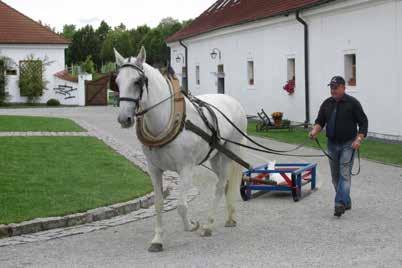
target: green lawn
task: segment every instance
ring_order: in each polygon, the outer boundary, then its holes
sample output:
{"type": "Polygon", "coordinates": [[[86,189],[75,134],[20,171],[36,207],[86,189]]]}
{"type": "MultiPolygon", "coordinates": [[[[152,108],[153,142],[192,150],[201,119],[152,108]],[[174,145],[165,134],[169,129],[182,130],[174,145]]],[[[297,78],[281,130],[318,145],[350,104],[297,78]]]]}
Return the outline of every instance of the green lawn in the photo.
{"type": "MultiPolygon", "coordinates": [[[[386,164],[392,164],[402,166],[402,144],[392,144],[379,141],[369,140],[365,140],[360,150],[361,152],[361,157],[372,160],[379,161],[386,164]]],[[[250,122],[248,126],[248,133],[255,136],[265,137],[284,142],[294,144],[300,144],[306,142],[306,139],[308,139],[308,131],[303,129],[296,129],[293,133],[286,130],[270,130],[267,132],[256,132],[256,122],[250,122]]],[[[321,133],[319,136],[319,140],[325,149],[326,147],[326,139],[325,135],[321,133]]],[[[314,141],[308,141],[307,146],[318,148],[314,141]]],[[[275,149],[282,149],[280,148],[272,148],[275,149]]]]}
{"type": "Polygon", "coordinates": [[[36,131],[40,131],[63,132],[81,132],[86,131],[70,119],[56,118],[39,117],[19,116],[12,116],[0,115],[0,132],[13,132],[36,131]]]}
{"type": "Polygon", "coordinates": [[[98,207],[127,201],[143,195],[152,191],[152,186],[149,177],[120,155],[113,151],[102,142],[92,137],[0,137],[0,224],[5,224],[24,221],[40,217],[59,216],[74,213],[81,212],[98,207]]]}

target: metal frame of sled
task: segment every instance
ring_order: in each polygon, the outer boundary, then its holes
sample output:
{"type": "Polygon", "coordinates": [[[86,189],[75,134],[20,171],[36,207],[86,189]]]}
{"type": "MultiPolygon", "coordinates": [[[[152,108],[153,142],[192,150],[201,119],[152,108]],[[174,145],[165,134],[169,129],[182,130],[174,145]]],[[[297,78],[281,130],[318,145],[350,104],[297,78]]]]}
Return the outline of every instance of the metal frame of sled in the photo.
{"type": "Polygon", "coordinates": [[[258,167],[252,168],[243,172],[243,177],[240,190],[241,196],[244,201],[249,201],[252,197],[252,191],[280,191],[291,192],[294,201],[297,202],[302,198],[302,187],[310,183],[311,190],[316,190],[316,171],[317,163],[291,163],[287,164],[275,164],[275,170],[268,170],[268,163],[258,167]],[[285,183],[277,184],[273,184],[273,182],[268,179],[269,174],[278,173],[285,179],[285,183]],[[287,174],[291,174],[290,178],[287,174]]]}

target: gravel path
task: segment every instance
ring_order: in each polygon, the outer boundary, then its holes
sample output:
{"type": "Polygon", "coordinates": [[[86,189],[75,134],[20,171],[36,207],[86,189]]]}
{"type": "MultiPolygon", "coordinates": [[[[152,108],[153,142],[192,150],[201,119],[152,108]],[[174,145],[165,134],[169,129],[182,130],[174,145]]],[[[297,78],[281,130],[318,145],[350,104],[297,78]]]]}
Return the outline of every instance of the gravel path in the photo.
{"type": "MultiPolygon", "coordinates": [[[[248,266],[281,267],[348,267],[352,266],[369,267],[402,267],[402,197],[399,193],[402,189],[402,169],[363,160],[361,175],[353,178],[352,195],[354,209],[338,219],[332,216],[334,192],[330,183],[329,167],[326,159],[297,159],[258,154],[248,152],[246,157],[249,162],[257,164],[274,157],[278,162],[313,161],[318,163],[318,190],[297,203],[293,202],[290,195],[282,193],[267,193],[248,202],[237,200],[238,214],[238,227],[233,229],[224,228],[224,205],[219,206],[216,230],[211,238],[202,238],[197,234],[183,232],[180,219],[175,210],[164,213],[165,233],[165,251],[158,254],[147,253],[148,244],[153,235],[153,217],[99,230],[61,238],[18,245],[11,245],[0,248],[0,267],[111,267],[158,267],[162,266],[183,267],[244,267],[248,266]]],[[[85,108],[0,110],[0,114],[55,116],[70,118],[97,128],[104,136],[111,137],[124,147],[127,153],[134,154],[139,152],[140,146],[132,130],[120,129],[116,122],[117,110],[109,107],[85,108]]],[[[194,184],[199,188],[200,193],[190,204],[190,218],[205,221],[209,203],[213,190],[208,182],[215,179],[210,172],[202,168],[197,168],[194,184]]],[[[286,149],[289,145],[269,140],[259,139],[267,145],[276,148],[286,149]]],[[[317,153],[312,149],[303,149],[299,153],[317,153]]]]}

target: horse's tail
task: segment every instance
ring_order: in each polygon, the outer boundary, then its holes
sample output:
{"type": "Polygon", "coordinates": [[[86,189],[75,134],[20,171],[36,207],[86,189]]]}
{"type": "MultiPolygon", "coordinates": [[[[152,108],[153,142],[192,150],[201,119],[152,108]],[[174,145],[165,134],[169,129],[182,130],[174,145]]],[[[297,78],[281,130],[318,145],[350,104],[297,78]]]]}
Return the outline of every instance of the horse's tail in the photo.
{"type": "MultiPolygon", "coordinates": [[[[236,197],[238,197],[240,192],[240,185],[242,177],[242,166],[235,162],[236,161],[231,161],[231,163],[228,168],[230,168],[230,171],[228,173],[229,176],[226,191],[226,200],[228,208],[229,218],[230,218],[234,219],[235,207],[234,205],[236,200],[236,197]]],[[[244,149],[238,146],[231,148],[233,152],[237,154],[240,158],[243,158],[243,153],[244,149]]],[[[247,142],[245,138],[242,138],[241,142],[242,144],[246,144],[247,142]]]]}

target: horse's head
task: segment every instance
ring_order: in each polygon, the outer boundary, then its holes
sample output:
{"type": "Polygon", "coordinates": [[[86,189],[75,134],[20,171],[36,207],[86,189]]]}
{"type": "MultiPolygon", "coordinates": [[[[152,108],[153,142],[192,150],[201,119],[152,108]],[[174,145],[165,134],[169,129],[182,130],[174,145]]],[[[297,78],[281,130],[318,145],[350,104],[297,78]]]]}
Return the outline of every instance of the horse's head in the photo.
{"type": "Polygon", "coordinates": [[[146,59],[146,52],[143,46],[136,58],[131,58],[126,59],[120,55],[118,51],[115,49],[116,64],[118,67],[118,71],[113,82],[119,92],[120,98],[120,109],[118,117],[118,121],[123,128],[128,128],[133,126],[135,122],[135,115],[139,108],[140,103],[143,97],[144,91],[146,91],[148,86],[148,80],[144,72],[144,66],[146,59]]]}

